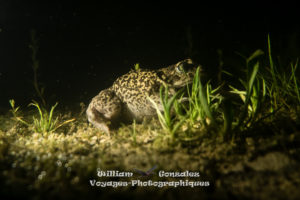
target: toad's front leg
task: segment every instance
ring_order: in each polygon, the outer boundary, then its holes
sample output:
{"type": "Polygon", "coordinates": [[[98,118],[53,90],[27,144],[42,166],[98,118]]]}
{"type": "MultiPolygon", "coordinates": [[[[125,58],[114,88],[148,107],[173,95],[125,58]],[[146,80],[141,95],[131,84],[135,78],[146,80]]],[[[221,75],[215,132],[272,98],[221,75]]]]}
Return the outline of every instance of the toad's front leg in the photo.
{"type": "Polygon", "coordinates": [[[111,89],[106,89],[102,91],[98,94],[98,95],[94,97],[90,103],[86,112],[88,120],[91,123],[97,128],[107,133],[110,133],[110,129],[111,129],[117,126],[119,121],[120,121],[122,109],[122,103],[121,101],[111,89]]]}

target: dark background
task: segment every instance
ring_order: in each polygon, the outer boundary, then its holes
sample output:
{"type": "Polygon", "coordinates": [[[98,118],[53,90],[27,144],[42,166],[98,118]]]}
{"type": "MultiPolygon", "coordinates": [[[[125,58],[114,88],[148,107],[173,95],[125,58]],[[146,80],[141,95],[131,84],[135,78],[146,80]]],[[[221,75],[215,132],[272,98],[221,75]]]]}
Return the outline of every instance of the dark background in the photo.
{"type": "Polygon", "coordinates": [[[30,30],[35,29],[39,42],[39,51],[37,56],[40,63],[38,80],[45,89],[45,97],[49,104],[60,102],[60,107],[72,106],[79,106],[80,101],[86,103],[101,90],[110,86],[117,77],[129,71],[136,62],[145,68],[158,68],[175,63],[190,56],[207,68],[209,72],[214,72],[218,64],[218,49],[223,52],[227,69],[234,68],[234,60],[240,60],[236,52],[247,55],[260,48],[266,52],[268,32],[271,36],[273,53],[279,55],[288,62],[299,56],[299,16],[296,5],[285,4],[259,5],[245,2],[239,5],[221,5],[214,1],[215,5],[190,4],[186,2],[175,4],[150,3],[134,4],[130,5],[126,3],[110,5],[88,1],[32,1],[0,0],[0,111],[6,111],[9,107],[8,100],[14,98],[18,104],[24,107],[34,99],[38,100],[32,83],[33,79],[30,45],[30,30]]]}

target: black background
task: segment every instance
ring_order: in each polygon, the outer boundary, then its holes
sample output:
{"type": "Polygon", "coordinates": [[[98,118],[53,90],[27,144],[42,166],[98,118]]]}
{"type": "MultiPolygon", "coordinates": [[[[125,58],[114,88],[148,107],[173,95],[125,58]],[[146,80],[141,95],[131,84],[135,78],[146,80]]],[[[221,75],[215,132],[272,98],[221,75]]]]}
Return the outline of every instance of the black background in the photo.
{"type": "MultiPolygon", "coordinates": [[[[273,51],[291,61],[299,55],[299,19],[297,7],[287,3],[262,5],[244,1],[243,4],[224,5],[214,2],[210,5],[192,4],[185,2],[165,4],[159,3],[142,3],[138,4],[118,3],[111,4],[88,1],[32,1],[0,0],[0,107],[2,111],[9,108],[8,100],[14,98],[18,105],[26,106],[33,99],[37,99],[32,82],[33,78],[33,71],[31,66],[30,35],[30,30],[35,29],[39,40],[39,47],[38,57],[40,65],[38,78],[41,86],[45,87],[45,96],[48,103],[60,102],[60,106],[74,105],[79,107],[80,102],[86,103],[101,90],[110,86],[115,78],[129,71],[136,62],[145,68],[157,68],[172,64],[190,56],[189,35],[191,35],[193,57],[212,72],[217,67],[218,63],[217,49],[222,50],[225,57],[236,59],[236,52],[247,55],[259,48],[266,50],[267,44],[267,33],[271,36],[273,51]]],[[[228,61],[227,66],[232,64],[228,61]]]]}

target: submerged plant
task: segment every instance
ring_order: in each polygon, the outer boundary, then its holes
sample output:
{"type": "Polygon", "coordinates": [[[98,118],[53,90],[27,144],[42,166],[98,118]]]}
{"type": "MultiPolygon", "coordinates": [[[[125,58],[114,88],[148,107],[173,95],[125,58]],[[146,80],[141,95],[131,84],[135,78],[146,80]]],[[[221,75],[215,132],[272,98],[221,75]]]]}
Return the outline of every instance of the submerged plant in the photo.
{"type": "Polygon", "coordinates": [[[183,90],[182,89],[177,92],[170,99],[168,94],[169,92],[168,86],[164,87],[165,86],[161,86],[160,89],[160,98],[163,108],[163,113],[155,101],[149,97],[149,101],[153,104],[157,112],[158,116],[158,118],[163,128],[168,131],[171,135],[172,138],[174,138],[176,132],[184,122],[185,118],[183,118],[178,121],[172,119],[172,111],[173,107],[177,114],[178,108],[174,108],[174,105],[178,105],[179,104],[175,104],[177,98],[181,95],[183,90]]]}
{"type": "Polygon", "coordinates": [[[45,111],[42,111],[42,110],[37,102],[33,101],[33,103],[30,103],[29,106],[32,106],[36,107],[39,113],[40,119],[38,119],[33,116],[34,128],[35,131],[38,132],[42,133],[49,132],[53,131],[55,126],[56,126],[58,119],[57,117],[54,121],[53,118],[53,112],[58,103],[57,103],[53,106],[52,106],[50,111],[49,114],[45,111]]]}
{"type": "Polygon", "coordinates": [[[44,109],[40,107],[40,105],[35,101],[29,104],[29,106],[33,106],[37,108],[39,114],[39,118],[37,118],[33,116],[33,124],[30,124],[30,123],[23,120],[17,113],[19,109],[19,107],[15,107],[15,102],[12,98],[9,102],[12,108],[11,111],[13,115],[13,119],[31,128],[35,131],[41,133],[49,133],[54,131],[62,126],[67,124],[75,120],[76,119],[73,119],[67,120],[61,123],[58,122],[58,118],[57,116],[54,120],[53,115],[53,114],[55,107],[59,104],[57,103],[51,107],[51,109],[49,113],[44,109]]]}
{"type": "Polygon", "coordinates": [[[239,90],[231,85],[229,86],[232,90],[229,92],[234,93],[239,95],[243,102],[243,107],[241,112],[236,123],[235,128],[246,127],[250,125],[257,120],[258,113],[261,111],[261,106],[265,98],[266,94],[266,86],[265,81],[262,77],[258,77],[259,63],[260,62],[256,62],[253,66],[249,63],[264,53],[260,50],[256,50],[251,56],[246,59],[246,81],[240,79],[241,83],[245,90],[239,90]]]}
{"type": "Polygon", "coordinates": [[[36,107],[39,113],[39,119],[33,116],[33,127],[36,132],[43,133],[47,133],[55,131],[57,129],[62,126],[75,120],[76,119],[73,119],[67,120],[59,124],[58,122],[58,118],[57,116],[54,120],[53,117],[53,112],[58,103],[57,103],[53,106],[52,106],[50,111],[49,114],[48,114],[46,110],[42,109],[36,101],[34,101],[28,105],[36,107]]]}
{"type": "MultiPolygon", "coordinates": [[[[184,88],[180,90],[171,97],[169,99],[169,92],[168,87],[161,86],[160,91],[160,97],[162,105],[162,109],[151,99],[149,99],[156,109],[160,123],[164,129],[171,133],[172,137],[174,138],[176,132],[185,122],[193,126],[199,120],[206,125],[212,124],[216,124],[213,114],[217,111],[223,99],[223,97],[217,92],[220,88],[220,86],[214,90],[209,82],[203,87],[200,78],[200,68],[198,67],[194,78],[191,90],[190,92],[187,86],[188,93],[188,97],[183,97],[179,98],[182,94],[184,88]],[[176,114],[172,118],[172,114],[176,114]],[[185,104],[186,100],[189,102],[185,104]]],[[[180,139],[188,139],[191,137],[189,136],[180,139]]]]}
{"type": "Polygon", "coordinates": [[[295,63],[296,64],[291,63],[290,66],[290,71],[288,74],[285,70],[279,71],[277,68],[272,58],[271,51],[271,43],[269,35],[268,36],[268,57],[270,66],[269,71],[268,69],[269,74],[266,73],[265,75],[267,82],[267,89],[268,95],[270,99],[270,105],[271,103],[270,110],[271,112],[275,112],[283,106],[290,108],[289,103],[286,101],[291,101],[300,104],[300,98],[299,81],[296,75],[296,71],[298,66],[298,58],[295,63]]]}
{"type": "Polygon", "coordinates": [[[11,108],[11,110],[10,110],[13,115],[13,119],[16,121],[20,122],[25,125],[28,126],[29,126],[29,123],[28,123],[22,119],[22,117],[18,115],[18,111],[20,107],[15,107],[15,103],[14,99],[13,99],[9,100],[9,101],[11,108]]]}
{"type": "Polygon", "coordinates": [[[297,101],[300,106],[300,88],[298,84],[299,81],[296,76],[296,70],[298,66],[298,58],[295,64],[291,63],[291,69],[292,71],[289,81],[292,81],[293,83],[293,87],[292,87],[294,90],[295,95],[298,101],[297,101]]]}
{"type": "Polygon", "coordinates": [[[140,70],[140,66],[139,63],[135,63],[137,64],[134,64],[134,69],[135,71],[139,71],[140,70]]]}
{"type": "Polygon", "coordinates": [[[35,90],[43,105],[44,106],[46,106],[46,102],[44,96],[44,90],[43,86],[41,89],[39,82],[38,81],[38,72],[37,74],[39,67],[39,61],[37,58],[37,54],[39,49],[38,40],[36,36],[36,32],[35,30],[31,30],[30,34],[31,38],[31,42],[29,46],[32,52],[31,56],[33,73],[33,85],[35,90]]]}
{"type": "Polygon", "coordinates": [[[215,120],[213,116],[213,112],[217,110],[223,98],[220,94],[217,94],[217,92],[220,88],[220,85],[217,89],[212,89],[212,85],[208,82],[203,88],[200,77],[200,68],[198,67],[196,71],[195,78],[194,76],[192,87],[190,92],[188,89],[189,103],[189,107],[187,111],[189,118],[194,125],[195,121],[199,120],[205,125],[211,124],[209,123],[215,124],[215,120]]]}

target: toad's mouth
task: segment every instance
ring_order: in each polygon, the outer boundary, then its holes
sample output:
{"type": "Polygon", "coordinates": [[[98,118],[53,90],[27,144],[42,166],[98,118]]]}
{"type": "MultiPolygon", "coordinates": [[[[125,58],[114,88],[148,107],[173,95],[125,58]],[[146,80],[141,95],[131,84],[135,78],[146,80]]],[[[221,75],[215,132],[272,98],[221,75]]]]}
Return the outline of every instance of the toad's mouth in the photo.
{"type": "MultiPolygon", "coordinates": [[[[172,83],[173,87],[178,88],[183,87],[187,85],[192,84],[196,74],[196,69],[198,68],[194,68],[194,70],[189,72],[185,73],[185,77],[179,76],[173,78],[173,82],[172,83]]],[[[201,65],[197,66],[199,67],[199,78],[201,78],[205,77],[205,73],[201,65]]]]}
{"type": "Polygon", "coordinates": [[[178,88],[180,88],[190,84],[193,82],[193,79],[191,79],[189,80],[181,81],[173,82],[173,87],[178,88]]]}
{"type": "Polygon", "coordinates": [[[195,73],[186,73],[184,77],[180,76],[180,77],[178,76],[173,78],[173,82],[172,83],[173,87],[178,88],[183,87],[187,85],[192,83],[194,78],[195,73]]]}

